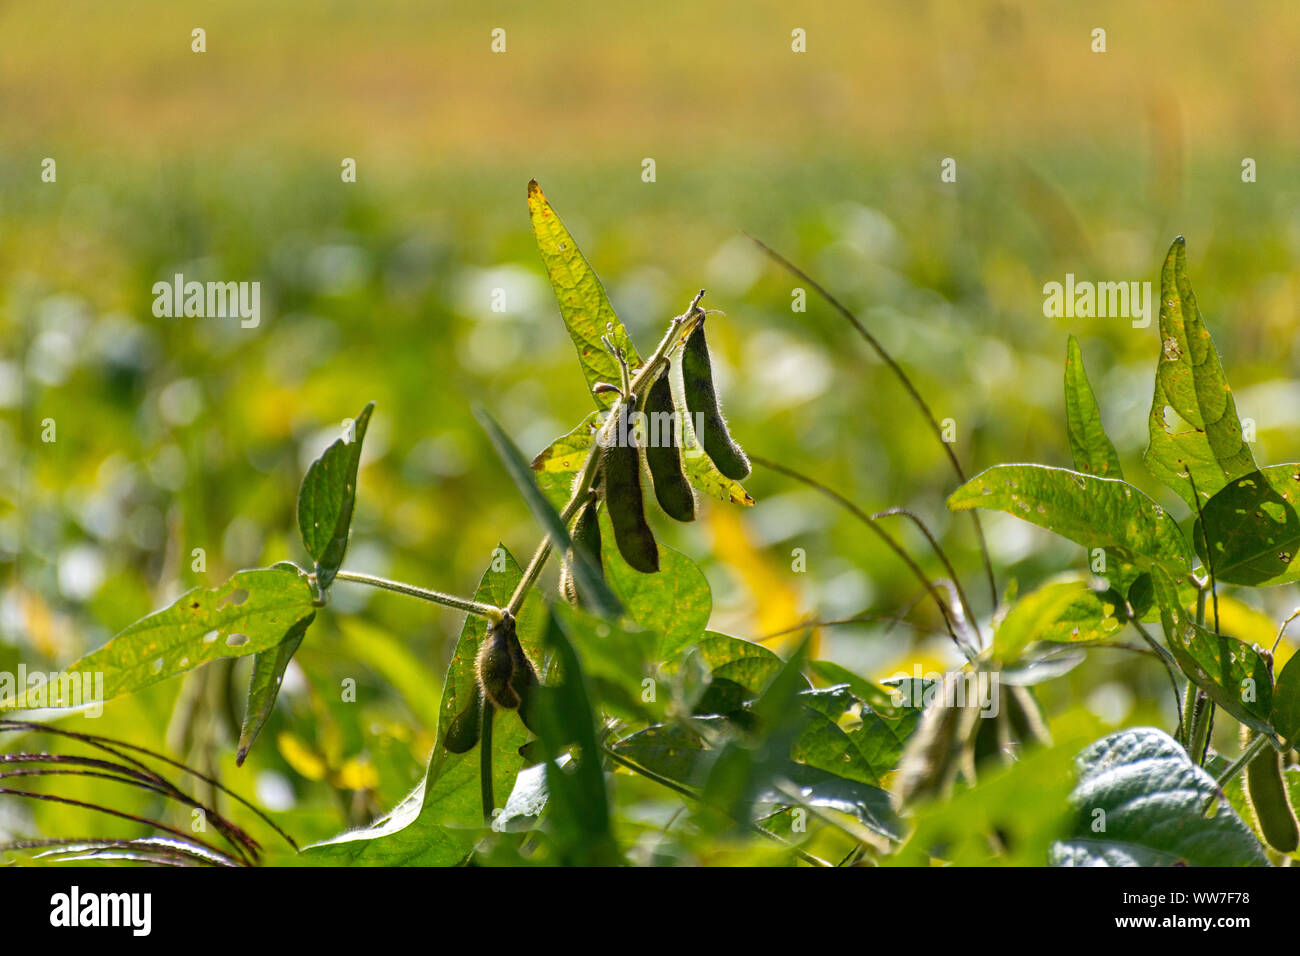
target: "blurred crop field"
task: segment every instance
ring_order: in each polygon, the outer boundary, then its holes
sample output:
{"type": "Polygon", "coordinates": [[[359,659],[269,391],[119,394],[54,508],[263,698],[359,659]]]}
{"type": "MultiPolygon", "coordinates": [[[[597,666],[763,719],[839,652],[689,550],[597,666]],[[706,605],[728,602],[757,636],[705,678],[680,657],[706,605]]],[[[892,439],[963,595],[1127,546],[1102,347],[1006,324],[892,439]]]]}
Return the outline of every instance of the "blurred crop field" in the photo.
{"type": "MultiPolygon", "coordinates": [[[[812,474],[870,512],[904,504],[934,527],[983,613],[992,611],[970,525],[943,508],[957,482],[927,427],[877,357],[809,288],[806,312],[792,310],[797,281],[774,266],[746,236],[763,239],[840,296],[912,375],[939,419],[952,419],[967,475],[1004,460],[1069,465],[1061,386],[1067,334],[1080,338],[1107,426],[1134,481],[1164,504],[1175,499],[1140,468],[1159,335],[1121,318],[1045,318],[1042,285],[1053,280],[1152,281],[1174,235],[1187,236],[1191,277],[1262,462],[1300,459],[1300,110],[1300,7],[1283,3],[825,2],[806,10],[778,2],[622,4],[0,2],[0,671],[58,669],[191,586],[217,584],[238,568],[300,558],[294,500],[304,468],[368,400],[375,400],[347,567],[469,594],[498,541],[523,559],[541,536],[469,410],[484,404],[531,455],[592,409],[529,228],[525,184],[536,176],[598,274],[632,336],[647,351],[700,287],[707,289],[722,394],[735,436],[752,452],[812,474]],[[261,321],[154,317],[152,285],[179,272],[188,279],[262,282],[261,321]],[[206,29],[206,53],[190,52],[193,28],[206,29]],[[791,52],[793,29],[806,30],[807,53],[791,52]],[[1093,29],[1106,30],[1106,53],[1091,52],[1093,29]],[[341,181],[343,159],[356,160],[357,182],[341,181]],[[956,182],[940,181],[944,159],[956,159],[956,182]],[[506,29],[506,52],[490,51],[496,27],[506,29]],[[1243,159],[1255,160],[1258,181],[1242,182],[1243,159]],[[57,181],[42,182],[44,159],[56,160],[57,181]]],[[[189,675],[107,703],[102,719],[67,718],[70,727],[132,740],[203,767],[276,813],[302,843],[372,819],[419,780],[436,725],[440,680],[462,620],[455,613],[343,585],[298,655],[260,747],[236,770],[233,742],[247,660],[212,679],[189,675]],[[344,678],[357,680],[359,707],[337,701],[344,678]]],[[[906,569],[860,525],[813,492],[761,468],[747,483],[754,509],[705,504],[701,522],[656,529],[705,568],[714,596],[712,628],[757,640],[811,621],[871,614],[887,620],[818,628],[819,652],[876,679],[953,659],[906,569]],[[792,572],[793,549],[806,551],[807,571],[792,572]]],[[[1044,690],[1049,714],[1086,710],[1106,726],[1175,720],[1158,663],[1104,652],[1044,690]]],[[[985,516],[999,586],[1031,587],[1086,555],[1046,532],[985,516]]],[[[84,811],[0,801],[0,834],[82,832],[84,811]]],[[[1239,637],[1268,640],[1300,596],[1284,586],[1233,610],[1239,637]]]]}

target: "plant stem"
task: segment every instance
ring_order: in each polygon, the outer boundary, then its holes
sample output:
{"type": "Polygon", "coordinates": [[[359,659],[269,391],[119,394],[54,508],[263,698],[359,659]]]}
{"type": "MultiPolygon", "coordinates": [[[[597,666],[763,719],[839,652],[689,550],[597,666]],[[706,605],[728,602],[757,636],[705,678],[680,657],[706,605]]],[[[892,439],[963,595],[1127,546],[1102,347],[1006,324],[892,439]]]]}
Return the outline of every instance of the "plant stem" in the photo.
{"type": "MultiPolygon", "coordinates": [[[[667,332],[649,359],[645,361],[624,390],[624,394],[609,409],[603,427],[594,438],[591,451],[569,499],[559,514],[565,525],[589,499],[599,465],[599,450],[605,443],[604,435],[618,420],[620,408],[632,395],[640,393],[644,384],[658,376],[673,350],[696,326],[706,313],[698,306],[705,290],[701,290],[694,298],[687,312],[674,318],[667,332]]],[[[513,615],[517,615],[530,588],[535,584],[553,549],[552,538],[548,534],[540,542],[505,610],[513,615]]]]}
{"type": "Polygon", "coordinates": [[[495,707],[485,696],[480,713],[480,783],[482,806],[485,825],[491,825],[495,808],[495,801],[493,789],[493,743],[492,739],[495,707]]]}
{"type": "Polygon", "coordinates": [[[1195,698],[1193,713],[1190,722],[1188,754],[1197,765],[1203,765],[1208,743],[1213,704],[1205,694],[1198,689],[1195,698]]]}
{"type": "MultiPolygon", "coordinates": [[[[1216,785],[1220,791],[1250,763],[1270,741],[1267,735],[1260,733],[1255,736],[1245,747],[1239,757],[1228,766],[1216,779],[1216,785]]],[[[1202,810],[1206,814],[1213,805],[1218,796],[1217,792],[1207,800],[1202,810]]]]}
{"type": "Polygon", "coordinates": [[[495,623],[502,618],[502,609],[492,605],[484,604],[452,595],[427,589],[404,583],[362,573],[340,571],[335,575],[336,579],[392,591],[433,603],[449,607],[487,618],[495,623]]]}

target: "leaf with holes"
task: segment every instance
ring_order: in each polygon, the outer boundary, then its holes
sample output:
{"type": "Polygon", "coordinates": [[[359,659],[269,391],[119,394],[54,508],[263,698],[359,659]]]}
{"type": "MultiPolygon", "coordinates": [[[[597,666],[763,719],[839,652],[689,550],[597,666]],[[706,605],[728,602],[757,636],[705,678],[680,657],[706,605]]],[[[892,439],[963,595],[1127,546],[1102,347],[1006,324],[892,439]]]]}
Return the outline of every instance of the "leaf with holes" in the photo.
{"type": "MultiPolygon", "coordinates": [[[[133,692],[215,659],[239,657],[274,648],[314,614],[313,593],[306,574],[292,565],[282,563],[272,568],[240,571],[219,587],[192,589],[170,606],[135,622],[97,650],[66,668],[68,674],[103,675],[102,701],[133,692]]],[[[61,688],[56,696],[51,687],[0,703],[0,709],[37,706],[27,701],[36,693],[45,699],[38,706],[68,707],[79,703],[68,697],[71,688],[61,688]]]]}
{"type": "Polygon", "coordinates": [[[1159,316],[1160,351],[1148,424],[1149,445],[1143,459],[1152,474],[1195,509],[1192,481],[1204,502],[1232,480],[1258,470],[1243,436],[1242,427],[1215,345],[1201,317],[1187,273],[1185,243],[1179,236],[1170,248],[1161,273],[1161,304],[1159,316]]]}
{"type": "Polygon", "coordinates": [[[1190,760],[1181,745],[1159,729],[1137,728],[1116,732],[1087,747],[1077,758],[1079,780],[1069,799],[1074,812],[1073,832],[1052,846],[1052,865],[1085,866],[1267,866],[1266,852],[1226,801],[1214,799],[1218,811],[1209,817],[1203,814],[1204,805],[1221,793],[1213,778],[1190,760]]]}
{"type": "Polygon", "coordinates": [[[309,467],[301,485],[298,500],[298,519],[304,545],[315,563],[318,585],[323,589],[328,588],[342,564],[346,552],[356,493],[357,475],[365,433],[374,407],[371,401],[353,421],[351,436],[337,440],[309,467]]]}
{"type": "Polygon", "coordinates": [[[1255,586],[1272,586],[1300,580],[1300,561],[1295,560],[1300,550],[1300,464],[1283,464],[1269,467],[1230,481],[1202,507],[1202,518],[1197,519],[1193,537],[1202,560],[1207,559],[1218,581],[1255,586]],[[1207,556],[1205,540],[1208,536],[1211,548],[1207,556]]]}
{"type": "MultiPolygon", "coordinates": [[[[626,330],[614,311],[599,280],[534,179],[528,185],[528,206],[538,248],[560,307],[563,320],[576,349],[589,390],[599,381],[618,385],[621,378],[619,363],[601,341],[602,336],[609,336],[617,347],[622,349],[630,369],[639,366],[641,360],[626,330]]],[[[592,395],[598,407],[609,408],[617,397],[613,393],[592,395]]]]}
{"type": "Polygon", "coordinates": [[[1180,574],[1190,570],[1190,551],[1176,521],[1157,503],[1126,482],[1058,468],[1024,464],[996,465],[968,481],[947,500],[950,510],[965,510],[976,507],[1000,510],[1057,533],[1088,548],[1112,547],[1121,551],[1125,559],[1147,570],[1153,564],[1163,565],[1180,574]]]}

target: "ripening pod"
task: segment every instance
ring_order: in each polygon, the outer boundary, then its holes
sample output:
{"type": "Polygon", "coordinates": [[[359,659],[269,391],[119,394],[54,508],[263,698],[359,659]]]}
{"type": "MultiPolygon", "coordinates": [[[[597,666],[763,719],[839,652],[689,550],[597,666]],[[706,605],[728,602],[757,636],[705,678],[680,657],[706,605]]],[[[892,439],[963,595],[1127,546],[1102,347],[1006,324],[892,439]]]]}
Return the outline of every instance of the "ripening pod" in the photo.
{"type": "Polygon", "coordinates": [[[561,567],[560,578],[560,590],[565,599],[573,606],[580,607],[583,603],[575,583],[572,567],[575,551],[585,555],[597,572],[603,576],[603,567],[601,549],[601,536],[597,503],[593,500],[582,507],[571,530],[571,536],[574,547],[565,557],[561,567]]]}
{"type": "Polygon", "coordinates": [[[519,708],[523,699],[537,684],[536,672],[518,641],[515,618],[507,612],[499,621],[491,625],[480,646],[476,661],[476,678],[485,698],[499,709],[514,710],[519,708]]]}
{"type": "Polygon", "coordinates": [[[1017,685],[1008,685],[1003,693],[1002,706],[1006,711],[1016,740],[1022,745],[1037,744],[1049,747],[1053,741],[1040,705],[1029,688],[1017,685]]]}
{"type": "Polygon", "coordinates": [[[473,689],[471,700],[464,710],[454,718],[449,727],[443,742],[446,751],[457,754],[469,752],[480,740],[483,696],[481,688],[476,684],[473,689]]]}
{"type": "Polygon", "coordinates": [[[678,413],[673,399],[667,366],[649,388],[644,406],[650,439],[644,451],[657,501],[666,514],[679,521],[690,522],[696,518],[696,503],[694,493],[684,471],[678,413]]]}
{"type": "MultiPolygon", "coordinates": [[[[1275,850],[1288,854],[1295,852],[1300,844],[1300,830],[1288,796],[1282,772],[1282,755],[1273,746],[1266,746],[1246,767],[1246,794],[1266,841],[1275,850]]],[[[1254,735],[1243,729],[1243,743],[1247,743],[1254,735]]]]}
{"type": "Polygon", "coordinates": [[[688,338],[683,350],[681,362],[687,407],[696,423],[697,437],[704,450],[722,475],[733,480],[742,480],[750,474],[751,468],[748,458],[731,437],[720,409],[714,384],[710,357],[702,320],[688,338]]]}
{"type": "Polygon", "coordinates": [[[643,573],[656,573],[659,569],[659,554],[657,544],[645,516],[641,484],[641,451],[627,429],[628,406],[624,402],[619,408],[613,440],[601,450],[600,493],[611,521],[618,550],[628,565],[643,573]]]}
{"type": "Polygon", "coordinates": [[[973,735],[979,712],[978,706],[948,705],[957,699],[955,683],[966,676],[960,672],[952,672],[944,677],[944,686],[939,689],[934,700],[926,707],[916,730],[905,746],[894,787],[893,800],[895,807],[900,810],[920,800],[943,797],[949,794],[963,763],[969,759],[963,755],[966,743],[973,735]]]}

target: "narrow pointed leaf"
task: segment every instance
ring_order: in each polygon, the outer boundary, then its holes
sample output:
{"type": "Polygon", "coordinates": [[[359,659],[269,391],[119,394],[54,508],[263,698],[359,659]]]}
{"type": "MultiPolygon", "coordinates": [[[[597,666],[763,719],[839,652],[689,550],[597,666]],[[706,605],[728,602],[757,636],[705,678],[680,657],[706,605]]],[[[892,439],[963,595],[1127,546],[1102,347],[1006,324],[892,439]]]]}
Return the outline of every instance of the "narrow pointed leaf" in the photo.
{"type": "Polygon", "coordinates": [[[498,455],[535,518],[549,536],[555,549],[561,553],[574,552],[573,571],[578,587],[594,612],[602,616],[615,617],[621,612],[621,606],[601,574],[580,549],[574,549],[568,529],[557,510],[546,498],[533,480],[529,466],[513,442],[487,412],[481,408],[475,410],[476,416],[488,435],[498,455]]]}
{"type": "MultiPolygon", "coordinates": [[[[623,352],[630,368],[638,367],[641,360],[628,334],[609,301],[601,283],[534,179],[528,185],[528,206],[538,248],[560,307],[563,320],[577,350],[580,363],[589,389],[599,382],[619,384],[620,368],[615,358],[603,345],[601,337],[608,335],[623,352]]],[[[612,394],[592,395],[598,407],[608,408],[617,397],[612,394]]]]}
{"type": "Polygon", "coordinates": [[[305,636],[307,629],[315,617],[314,612],[293,626],[283,641],[271,649],[257,653],[254,657],[246,708],[237,749],[236,764],[241,765],[271,714],[280,689],[285,671],[305,636]]]}
{"type": "Polygon", "coordinates": [[[345,437],[335,441],[309,468],[301,485],[298,501],[298,519],[304,545],[315,563],[318,583],[322,589],[329,587],[342,564],[346,552],[356,493],[357,475],[365,433],[374,407],[371,401],[355,419],[350,440],[345,437]]]}
{"type": "Polygon", "coordinates": [[[1228,482],[1257,470],[1251,451],[1243,439],[1241,423],[1217,351],[1199,311],[1187,273],[1184,239],[1179,236],[1170,248],[1161,273],[1160,346],[1152,404],[1149,415],[1149,446],[1143,459],[1152,474],[1194,508],[1196,504],[1187,474],[1189,470],[1203,501],[1215,495],[1228,482]],[[1165,414],[1169,407],[1178,418],[1165,414]]]}
{"type": "Polygon", "coordinates": [[[1097,401],[1087,376],[1081,351],[1076,339],[1072,334],[1068,340],[1065,376],[1065,401],[1069,441],[1076,471],[1116,479],[1123,477],[1118,455],[1103,426],[1097,401]]]}
{"type": "Polygon", "coordinates": [[[968,481],[947,500],[949,509],[962,510],[978,507],[1000,510],[1055,532],[1088,548],[1111,547],[1118,549],[1126,560],[1145,569],[1158,563],[1180,573],[1190,570],[1190,555],[1187,543],[1175,520],[1157,503],[1126,482],[1042,465],[996,465],[968,481]]]}

